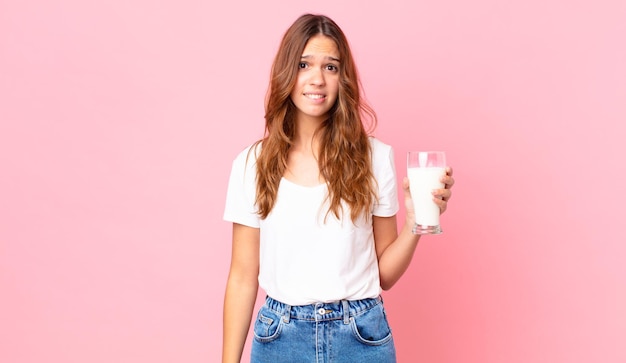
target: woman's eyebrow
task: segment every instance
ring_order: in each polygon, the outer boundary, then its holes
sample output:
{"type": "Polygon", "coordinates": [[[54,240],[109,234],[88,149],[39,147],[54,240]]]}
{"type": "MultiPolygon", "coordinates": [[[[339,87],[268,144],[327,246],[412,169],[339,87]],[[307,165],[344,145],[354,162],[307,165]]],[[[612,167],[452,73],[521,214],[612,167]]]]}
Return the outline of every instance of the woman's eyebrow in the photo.
{"type": "MultiPolygon", "coordinates": [[[[334,61],[340,63],[340,59],[330,56],[326,56],[323,58],[329,60],[334,61]]],[[[308,59],[314,57],[311,55],[305,55],[301,56],[301,59],[308,59]]]]}

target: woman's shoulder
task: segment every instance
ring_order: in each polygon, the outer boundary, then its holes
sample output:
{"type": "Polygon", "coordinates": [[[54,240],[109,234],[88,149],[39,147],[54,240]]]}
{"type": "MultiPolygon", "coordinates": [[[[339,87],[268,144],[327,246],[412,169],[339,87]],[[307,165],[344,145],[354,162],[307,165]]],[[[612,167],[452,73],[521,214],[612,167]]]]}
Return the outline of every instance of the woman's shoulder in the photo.
{"type": "Polygon", "coordinates": [[[373,155],[389,155],[392,151],[392,146],[390,145],[385,143],[379,139],[373,136],[369,136],[369,139],[373,155]]]}
{"type": "Polygon", "coordinates": [[[235,159],[235,160],[248,161],[253,160],[251,161],[256,161],[257,158],[260,152],[262,146],[262,142],[261,141],[257,141],[257,142],[247,146],[238,153],[235,159]]]}
{"type": "Polygon", "coordinates": [[[248,169],[255,167],[258,156],[261,149],[261,143],[262,142],[258,141],[246,147],[238,153],[233,162],[233,166],[241,168],[248,169]]]}
{"type": "Polygon", "coordinates": [[[370,139],[371,150],[371,154],[373,170],[376,175],[381,172],[386,174],[390,168],[394,168],[395,159],[394,154],[393,147],[390,145],[372,136],[368,139],[370,139]]]}

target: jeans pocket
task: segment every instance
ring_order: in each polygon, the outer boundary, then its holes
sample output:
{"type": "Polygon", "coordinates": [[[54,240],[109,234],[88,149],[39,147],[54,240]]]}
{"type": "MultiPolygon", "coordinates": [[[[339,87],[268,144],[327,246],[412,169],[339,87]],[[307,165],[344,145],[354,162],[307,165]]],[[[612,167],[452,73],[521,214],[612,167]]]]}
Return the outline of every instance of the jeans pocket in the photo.
{"type": "Polygon", "coordinates": [[[382,304],[379,304],[359,315],[352,317],[351,322],[352,331],[356,339],[360,342],[367,345],[381,345],[389,342],[392,338],[391,330],[386,317],[382,304]]]}
{"type": "Polygon", "coordinates": [[[282,320],[280,315],[264,306],[259,311],[253,328],[254,338],[258,341],[263,343],[270,342],[278,338],[280,334],[282,326],[282,320]]]}

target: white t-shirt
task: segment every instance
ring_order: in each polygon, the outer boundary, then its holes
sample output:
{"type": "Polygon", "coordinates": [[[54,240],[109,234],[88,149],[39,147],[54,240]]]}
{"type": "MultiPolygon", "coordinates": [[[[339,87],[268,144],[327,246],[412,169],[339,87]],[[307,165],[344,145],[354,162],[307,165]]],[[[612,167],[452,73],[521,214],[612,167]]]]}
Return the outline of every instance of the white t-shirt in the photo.
{"type": "MultiPolygon", "coordinates": [[[[233,163],[229,183],[224,216],[225,220],[260,229],[260,261],[259,284],[271,298],[293,306],[335,301],[343,299],[352,300],[377,297],[381,293],[378,265],[375,249],[371,216],[361,215],[354,224],[350,217],[350,208],[344,204],[343,215],[339,220],[332,212],[328,214],[328,203],[325,199],[329,190],[326,184],[310,187],[301,186],[282,177],[275,205],[266,219],[260,219],[255,203],[256,189],[256,153],[248,147],[237,156],[233,163]]],[[[371,208],[371,215],[383,217],[394,216],[399,209],[393,149],[375,138],[371,137],[373,173],[378,187],[378,199],[371,208]]]]}

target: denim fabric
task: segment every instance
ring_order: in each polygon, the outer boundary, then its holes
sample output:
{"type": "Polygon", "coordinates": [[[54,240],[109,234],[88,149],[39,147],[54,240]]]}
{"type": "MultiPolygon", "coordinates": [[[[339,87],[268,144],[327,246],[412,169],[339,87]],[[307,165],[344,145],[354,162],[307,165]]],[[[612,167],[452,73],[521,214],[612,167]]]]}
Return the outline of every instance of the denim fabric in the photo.
{"type": "Polygon", "coordinates": [[[254,326],[254,337],[252,345],[251,363],[279,363],[283,362],[298,363],[396,363],[395,347],[381,298],[352,301],[342,301],[330,303],[320,303],[303,306],[289,306],[268,297],[258,313],[254,326]]]}

